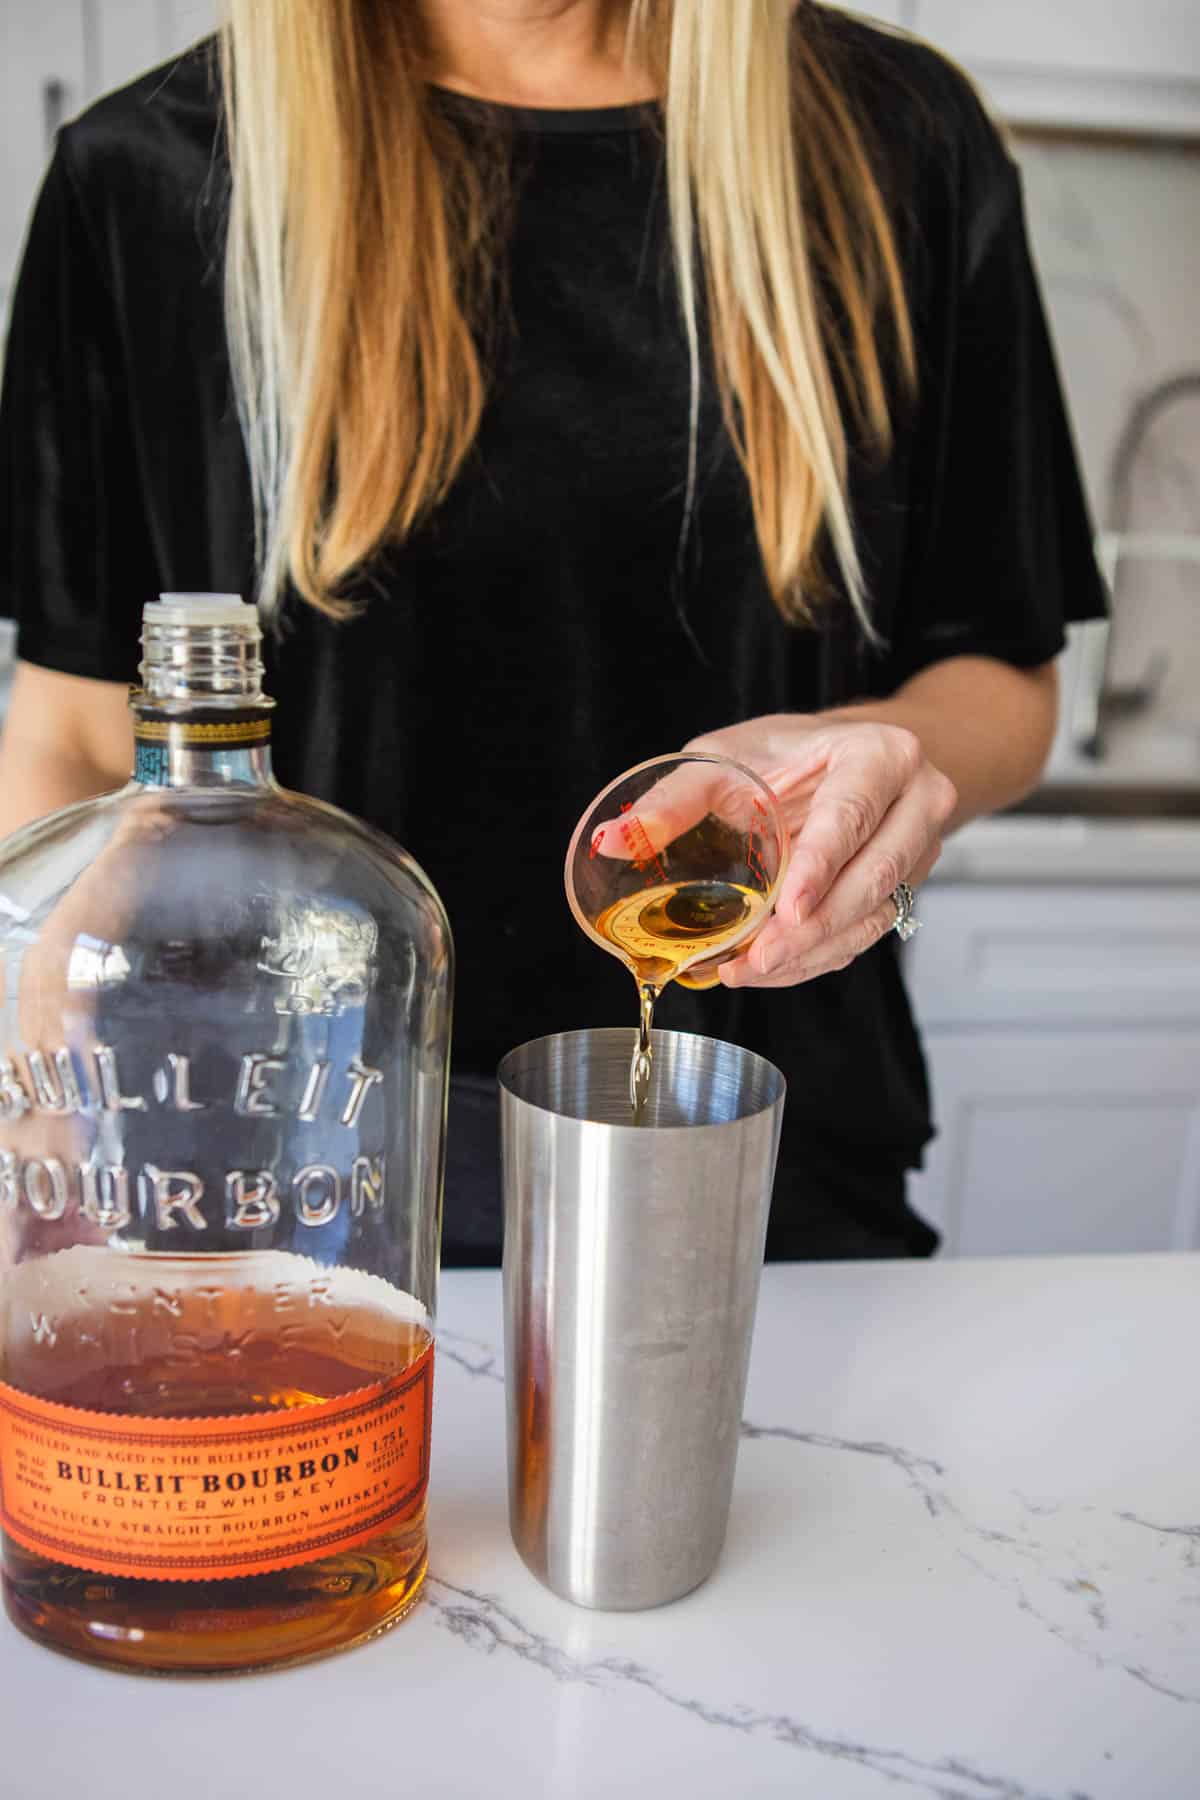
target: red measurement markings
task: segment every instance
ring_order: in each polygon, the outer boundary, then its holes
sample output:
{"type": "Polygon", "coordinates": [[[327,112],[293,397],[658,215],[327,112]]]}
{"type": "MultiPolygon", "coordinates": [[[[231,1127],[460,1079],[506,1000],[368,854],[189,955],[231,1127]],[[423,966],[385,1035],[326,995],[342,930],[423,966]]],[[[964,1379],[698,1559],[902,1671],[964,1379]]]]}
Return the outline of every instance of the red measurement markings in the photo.
{"type": "Polygon", "coordinates": [[[620,828],[625,842],[630,851],[632,864],[639,872],[651,867],[657,875],[660,882],[666,883],[667,878],[658,855],[641,821],[636,814],[631,814],[632,802],[625,802],[621,808],[622,814],[627,815],[620,822],[620,828]]]}
{"type": "Polygon", "coordinates": [[[760,845],[767,815],[767,808],[762,800],[755,796],[753,803],[753,815],[750,825],[746,858],[747,868],[753,881],[764,890],[769,887],[770,883],[766,868],[761,854],[760,845]]]}

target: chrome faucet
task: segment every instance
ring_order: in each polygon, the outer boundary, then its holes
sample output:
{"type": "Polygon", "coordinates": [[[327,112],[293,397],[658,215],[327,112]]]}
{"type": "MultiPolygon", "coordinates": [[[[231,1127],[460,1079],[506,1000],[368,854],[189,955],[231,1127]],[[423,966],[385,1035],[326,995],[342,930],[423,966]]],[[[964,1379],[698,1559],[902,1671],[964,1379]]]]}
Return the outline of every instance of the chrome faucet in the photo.
{"type": "MultiPolygon", "coordinates": [[[[1200,535],[1130,532],[1129,525],[1132,503],[1132,472],[1149,428],[1161,414],[1181,399],[1200,395],[1200,371],[1189,371],[1165,380],[1148,391],[1133,408],[1113,455],[1107,512],[1112,525],[1098,534],[1095,550],[1108,590],[1112,612],[1116,608],[1121,564],[1130,560],[1200,564],[1200,535]]],[[[1088,623],[1083,638],[1081,664],[1072,708],[1071,739],[1077,751],[1099,761],[1106,753],[1106,729],[1109,719],[1149,710],[1157,698],[1171,661],[1165,651],[1154,652],[1139,680],[1115,686],[1111,680],[1112,615],[1108,620],[1088,623]]]]}

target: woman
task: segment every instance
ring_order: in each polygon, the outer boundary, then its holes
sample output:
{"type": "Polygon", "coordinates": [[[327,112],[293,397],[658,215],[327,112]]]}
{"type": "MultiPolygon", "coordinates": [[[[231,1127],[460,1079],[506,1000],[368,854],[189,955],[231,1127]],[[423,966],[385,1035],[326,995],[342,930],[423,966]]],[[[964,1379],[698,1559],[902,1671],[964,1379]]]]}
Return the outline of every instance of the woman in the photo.
{"type": "Polygon", "coordinates": [[[924,879],[949,828],[1015,799],[1037,779],[1052,735],[1063,621],[1101,610],[1088,526],[1026,243],[1015,168],[965,80],[929,50],[816,5],[776,0],[234,0],[218,63],[210,44],[103,101],[63,133],[33,221],[13,314],[0,436],[5,474],[3,594],[19,620],[19,667],[3,754],[3,828],[124,779],[130,750],[123,686],[136,672],[139,607],[162,588],[253,591],[279,625],[270,657],[280,778],[355,811],[403,841],[434,878],[456,930],[459,970],[445,1259],[490,1262],[498,1250],[493,1067],[507,1047],[541,1033],[632,1018],[629,977],[578,934],[561,893],[561,857],[572,824],[593,793],[624,767],[691,741],[769,772],[793,827],[792,862],[775,918],[709,996],[667,992],[659,1023],[739,1040],[779,1063],[791,1089],[768,1250],[788,1257],[929,1253],[935,1236],[905,1205],[904,1180],[930,1132],[923,1069],[894,954],[899,885],[924,879]]]}

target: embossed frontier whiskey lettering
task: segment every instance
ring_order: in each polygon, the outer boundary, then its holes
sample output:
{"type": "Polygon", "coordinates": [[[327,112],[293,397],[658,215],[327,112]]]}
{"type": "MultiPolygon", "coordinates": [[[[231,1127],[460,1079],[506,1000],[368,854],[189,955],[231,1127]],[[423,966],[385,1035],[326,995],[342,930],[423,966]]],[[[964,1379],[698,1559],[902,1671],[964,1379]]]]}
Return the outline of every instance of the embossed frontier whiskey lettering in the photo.
{"type": "Polygon", "coordinates": [[[4,1606],[20,1630],[61,1650],[132,1669],[213,1674],[306,1658],[381,1632],[404,1615],[423,1582],[452,947],[443,909],[425,876],[396,845],[332,809],[281,790],[271,774],[256,613],[231,597],[170,596],[145,610],[143,688],[133,696],[136,773],[128,788],[44,820],[0,846],[0,1526],[4,1606]]]}

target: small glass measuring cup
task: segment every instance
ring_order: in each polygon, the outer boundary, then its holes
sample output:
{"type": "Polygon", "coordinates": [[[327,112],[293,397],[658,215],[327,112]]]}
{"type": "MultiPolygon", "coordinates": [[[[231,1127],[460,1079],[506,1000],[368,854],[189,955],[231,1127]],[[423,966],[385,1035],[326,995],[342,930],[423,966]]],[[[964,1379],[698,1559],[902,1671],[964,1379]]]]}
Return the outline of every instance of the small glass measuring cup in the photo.
{"type": "Polygon", "coordinates": [[[699,990],[717,984],[720,964],[744,949],[767,921],[787,866],[789,837],[777,800],[765,780],[741,764],[707,753],[687,752],[651,759],[619,776],[597,796],[574,829],[566,855],[565,881],[568,900],[577,922],[593,940],[626,963],[639,986],[641,1029],[631,1084],[636,1106],[649,1081],[650,1026],[655,1000],[668,980],[699,990]]]}

